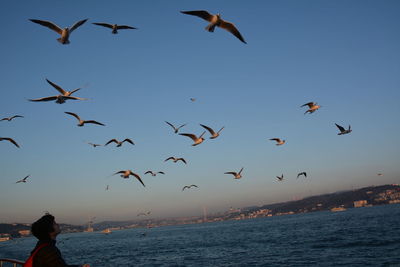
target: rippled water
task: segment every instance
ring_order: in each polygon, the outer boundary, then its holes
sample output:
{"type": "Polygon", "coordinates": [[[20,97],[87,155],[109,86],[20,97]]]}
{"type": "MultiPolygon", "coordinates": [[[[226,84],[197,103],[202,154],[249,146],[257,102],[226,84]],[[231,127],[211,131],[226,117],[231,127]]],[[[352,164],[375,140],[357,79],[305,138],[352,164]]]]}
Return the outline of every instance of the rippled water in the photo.
{"type": "MultiPolygon", "coordinates": [[[[352,209],[342,212],[321,212],[237,221],[233,221],[143,229],[135,229],[116,231],[108,235],[97,233],[82,233],[59,235],[58,246],[69,264],[89,263],[93,266],[243,266],[389,266],[400,266],[400,205],[391,205],[352,209]]],[[[0,243],[0,257],[25,259],[36,242],[33,238],[24,238],[17,241],[0,243]]]]}

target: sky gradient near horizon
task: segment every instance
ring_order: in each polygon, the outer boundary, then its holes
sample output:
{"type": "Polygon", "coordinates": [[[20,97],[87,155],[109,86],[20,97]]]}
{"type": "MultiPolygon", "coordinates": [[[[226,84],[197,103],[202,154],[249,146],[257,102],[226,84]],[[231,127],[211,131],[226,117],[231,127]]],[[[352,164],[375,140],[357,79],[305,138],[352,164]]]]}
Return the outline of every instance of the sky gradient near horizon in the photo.
{"type": "Polygon", "coordinates": [[[5,141],[0,142],[0,222],[32,222],[47,211],[55,215],[59,222],[83,223],[95,215],[96,221],[136,219],[139,212],[150,210],[153,217],[200,215],[205,207],[211,212],[303,198],[307,196],[366,186],[400,182],[399,106],[400,92],[400,1],[393,1],[205,1],[120,1],[110,4],[105,1],[26,1],[0,1],[1,39],[0,119],[17,114],[25,116],[9,122],[0,120],[0,137],[12,137],[21,145],[20,149],[5,141]],[[217,28],[213,34],[204,30],[207,22],[197,17],[181,14],[180,10],[208,10],[235,24],[248,44],[244,44],[225,30],[217,28]],[[165,121],[177,124],[189,123],[180,131],[199,134],[203,131],[199,123],[218,129],[225,126],[218,139],[206,139],[203,144],[192,148],[190,138],[174,134],[165,121]],[[45,80],[46,78],[68,90],[83,87],[74,96],[90,98],[86,101],[68,101],[61,105],[52,102],[34,103],[26,100],[53,95],[57,93],[45,80]],[[86,17],[90,20],[71,34],[69,46],[56,42],[57,34],[49,29],[33,23],[29,19],[49,20],[64,28],[86,17]],[[111,34],[111,30],[93,25],[93,21],[132,25],[138,30],[122,30],[116,35],[111,34]],[[136,145],[125,144],[118,149],[113,145],[94,148],[85,142],[104,144],[112,138],[131,138],[136,145]],[[75,112],[83,118],[102,121],[107,126],[87,125],[80,127],[65,111],[75,112]],[[136,180],[120,178],[112,173],[129,168],[141,175],[145,188],[136,180]],[[316,113],[303,115],[306,109],[299,106],[312,100],[323,106],[316,113]],[[335,122],[346,127],[350,124],[354,132],[339,137],[335,122]],[[188,165],[163,161],[169,156],[185,157],[188,165]],[[237,171],[244,167],[242,180],[235,180],[224,172],[237,171]],[[286,139],[286,145],[277,146],[267,139],[276,137],[286,139]],[[164,171],[166,175],[151,176],[143,174],[147,170],[164,171]],[[182,186],[195,183],[200,188],[181,191],[182,186]],[[32,175],[25,184],[14,184],[28,174],[32,175]],[[296,174],[305,170],[309,177],[296,179],[296,174]],[[275,177],[284,174],[284,182],[278,182],[275,177]]]}

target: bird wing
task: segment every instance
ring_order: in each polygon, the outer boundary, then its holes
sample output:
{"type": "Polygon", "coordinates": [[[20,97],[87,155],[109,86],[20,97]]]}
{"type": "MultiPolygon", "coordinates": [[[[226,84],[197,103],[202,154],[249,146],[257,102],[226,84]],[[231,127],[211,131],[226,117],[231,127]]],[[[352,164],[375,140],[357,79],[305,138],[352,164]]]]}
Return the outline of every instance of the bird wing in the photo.
{"type": "Polygon", "coordinates": [[[65,95],[66,95],[67,92],[61,88],[61,87],[47,79],[45,80],[58,91],[62,94],[65,95]]]}
{"type": "Polygon", "coordinates": [[[183,192],[186,188],[190,188],[188,186],[184,186],[182,189],[183,192]]]}
{"type": "Polygon", "coordinates": [[[116,139],[112,139],[108,141],[105,145],[105,146],[113,142],[117,143],[118,145],[118,141],[116,139]]]}
{"type": "Polygon", "coordinates": [[[308,106],[311,108],[313,105],[314,107],[314,102],[309,102],[307,103],[302,105],[301,107],[308,106]]]}
{"type": "Polygon", "coordinates": [[[138,29],[136,28],[131,26],[123,25],[119,25],[118,24],[117,29],[138,29]]]}
{"type": "Polygon", "coordinates": [[[244,168],[242,167],[239,172],[240,175],[241,173],[244,168]]]}
{"type": "Polygon", "coordinates": [[[26,181],[26,179],[31,175],[28,175],[21,180],[26,181]]]}
{"type": "Polygon", "coordinates": [[[114,175],[118,174],[122,174],[126,172],[122,170],[123,171],[119,171],[113,174],[114,175]]]}
{"type": "Polygon", "coordinates": [[[75,89],[71,91],[70,92],[69,94],[71,95],[81,89],[82,88],[79,88],[75,89]]]}
{"type": "Polygon", "coordinates": [[[84,121],[84,123],[90,123],[99,125],[104,126],[105,126],[105,125],[99,122],[92,120],[87,120],[89,121],[84,121]]]}
{"type": "Polygon", "coordinates": [[[231,174],[235,176],[238,174],[235,172],[226,172],[223,174],[231,174]]]}
{"type": "Polygon", "coordinates": [[[198,188],[198,186],[193,184],[192,183],[191,187],[195,187],[198,188]]]}
{"type": "Polygon", "coordinates": [[[206,11],[204,10],[198,10],[196,11],[180,11],[181,13],[191,15],[197,16],[207,21],[211,21],[211,20],[213,16],[214,15],[212,15],[206,11]]]}
{"type": "Polygon", "coordinates": [[[220,133],[224,128],[224,125],[223,127],[216,133],[220,133]]]}
{"type": "Polygon", "coordinates": [[[66,112],[64,113],[74,116],[79,122],[81,120],[79,116],[77,114],[70,112],[66,112]]]}
{"type": "Polygon", "coordinates": [[[144,173],[145,175],[149,173],[152,174],[154,173],[151,171],[147,171],[144,173]]]}
{"type": "Polygon", "coordinates": [[[341,126],[335,123],[335,124],[340,131],[343,132],[346,130],[341,126]]]}
{"type": "Polygon", "coordinates": [[[176,158],[172,157],[170,157],[166,159],[165,158],[164,162],[170,160],[170,159],[174,160],[176,158]]]}
{"type": "Polygon", "coordinates": [[[60,27],[53,23],[49,21],[39,20],[35,19],[31,19],[29,20],[33,22],[49,28],[56,32],[60,34],[62,33],[62,29],[60,27]]]}
{"type": "Polygon", "coordinates": [[[19,146],[16,142],[16,141],[11,138],[5,137],[4,138],[0,138],[0,141],[5,140],[9,141],[10,142],[19,148],[19,146]]]}
{"type": "Polygon", "coordinates": [[[104,23],[91,23],[99,26],[108,27],[106,28],[111,28],[112,30],[113,26],[112,24],[104,23]]]}
{"type": "Polygon", "coordinates": [[[86,22],[88,19],[84,19],[84,20],[79,21],[74,24],[70,29],[69,32],[71,33],[76,29],[86,22]]]}
{"type": "Polygon", "coordinates": [[[278,141],[276,142],[280,142],[282,141],[278,138],[272,138],[269,140],[278,141]]]}
{"type": "Polygon", "coordinates": [[[156,173],[162,174],[166,174],[164,172],[160,171],[156,173]]]}
{"type": "Polygon", "coordinates": [[[182,125],[177,128],[177,130],[178,130],[183,127],[187,125],[186,123],[182,125]]]}
{"type": "Polygon", "coordinates": [[[184,158],[181,158],[177,159],[177,161],[180,160],[186,164],[187,164],[187,163],[184,158]]]}
{"type": "Polygon", "coordinates": [[[87,98],[83,98],[71,96],[63,96],[63,98],[73,100],[87,100],[87,98]]]}
{"type": "Polygon", "coordinates": [[[126,139],[122,141],[122,143],[126,141],[127,142],[132,144],[133,146],[134,144],[134,143],[131,139],[127,138],[126,139]]]}
{"type": "Polygon", "coordinates": [[[175,130],[176,130],[175,126],[170,123],[166,121],[165,122],[169,125],[175,130]]]}
{"type": "Polygon", "coordinates": [[[19,118],[17,117],[23,118],[23,116],[19,115],[15,115],[10,118],[11,120],[15,118],[19,118]]]}
{"type": "Polygon", "coordinates": [[[246,42],[240,33],[235,26],[235,25],[229,22],[222,20],[219,26],[224,29],[228,31],[238,38],[238,39],[244,43],[246,43],[246,42]]]}
{"type": "Polygon", "coordinates": [[[196,141],[198,139],[196,135],[187,133],[181,133],[178,135],[186,136],[190,138],[194,141],[196,141]]]}
{"type": "Polygon", "coordinates": [[[48,101],[52,101],[57,99],[57,96],[49,96],[51,97],[46,97],[35,99],[30,99],[29,101],[35,102],[48,101]]]}
{"type": "Polygon", "coordinates": [[[209,131],[211,135],[214,135],[215,133],[213,129],[205,125],[201,124],[200,124],[202,127],[209,131]]]}
{"type": "Polygon", "coordinates": [[[136,177],[136,179],[140,181],[141,184],[145,187],[145,186],[139,175],[134,173],[131,171],[130,174],[136,177]]]}

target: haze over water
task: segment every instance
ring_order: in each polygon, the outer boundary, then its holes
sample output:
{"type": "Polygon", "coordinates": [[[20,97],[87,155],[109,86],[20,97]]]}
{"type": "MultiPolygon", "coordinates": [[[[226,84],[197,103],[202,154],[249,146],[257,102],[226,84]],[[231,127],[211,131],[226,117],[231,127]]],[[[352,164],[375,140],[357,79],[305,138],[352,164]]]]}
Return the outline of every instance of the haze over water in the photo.
{"type": "Polygon", "coordinates": [[[94,216],[96,221],[135,219],[137,213],[150,210],[153,217],[200,215],[205,206],[210,213],[227,209],[284,201],[341,190],[399,182],[400,145],[398,141],[400,106],[400,68],[399,1],[227,1],[108,1],[59,2],[41,1],[0,1],[1,36],[0,49],[0,91],[0,118],[18,114],[25,117],[0,123],[0,137],[12,137],[21,145],[19,149],[5,141],[0,141],[0,222],[33,222],[46,211],[54,214],[60,223],[84,223],[94,216]],[[199,18],[182,14],[180,10],[208,10],[235,24],[248,44],[243,44],[227,31],[217,28],[213,34],[203,30],[207,23],[199,18]],[[68,90],[83,87],[76,95],[90,100],[84,101],[68,101],[61,105],[52,102],[34,103],[26,100],[57,94],[47,82],[46,78],[68,90]],[[174,134],[165,121],[178,125],[188,123],[181,131],[200,135],[203,130],[199,123],[218,129],[225,125],[220,137],[211,141],[207,132],[205,142],[193,148],[190,138],[174,134]],[[84,18],[90,19],[70,35],[70,45],[62,45],[56,41],[59,36],[51,30],[33,23],[29,19],[49,20],[64,28],[84,18]],[[92,22],[105,22],[131,25],[139,29],[121,31],[115,36],[110,30],[96,26],[92,22]],[[136,145],[92,147],[85,142],[104,144],[112,138],[131,138],[136,145]],[[113,173],[130,168],[142,176],[145,188],[135,179],[122,179],[113,173]],[[82,118],[98,120],[107,126],[88,125],[77,127],[77,121],[65,111],[78,113],[82,118]],[[299,106],[311,101],[318,102],[322,107],[314,113],[304,115],[305,109],[299,106]],[[339,136],[335,123],[354,129],[350,134],[339,136]],[[189,164],[163,162],[169,156],[184,157],[189,164]],[[244,166],[242,179],[236,180],[223,172],[238,171],[244,166]],[[167,174],[153,177],[143,173],[148,170],[163,171],[167,174]],[[281,147],[267,139],[277,137],[287,142],[281,147]],[[305,179],[296,179],[296,175],[304,170],[309,176],[305,179]],[[181,192],[182,186],[195,184],[199,187],[181,192]],[[29,174],[28,183],[14,183],[29,174]],[[275,179],[282,174],[286,177],[282,183],[275,179]]]}

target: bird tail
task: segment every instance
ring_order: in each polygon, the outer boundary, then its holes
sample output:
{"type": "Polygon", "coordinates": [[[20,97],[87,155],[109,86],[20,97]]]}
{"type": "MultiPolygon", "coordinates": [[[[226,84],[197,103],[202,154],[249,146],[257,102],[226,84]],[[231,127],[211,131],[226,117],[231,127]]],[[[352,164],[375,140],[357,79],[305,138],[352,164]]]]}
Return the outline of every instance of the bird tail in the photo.
{"type": "Polygon", "coordinates": [[[211,24],[210,24],[204,28],[209,32],[214,32],[214,30],[216,26],[217,25],[211,24]]]}
{"type": "Polygon", "coordinates": [[[112,34],[118,34],[118,33],[117,29],[113,29],[112,32],[112,34]]]}
{"type": "Polygon", "coordinates": [[[70,43],[69,40],[64,40],[63,38],[59,38],[56,40],[62,44],[69,44],[70,43]]]}

